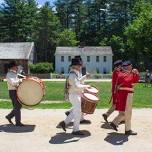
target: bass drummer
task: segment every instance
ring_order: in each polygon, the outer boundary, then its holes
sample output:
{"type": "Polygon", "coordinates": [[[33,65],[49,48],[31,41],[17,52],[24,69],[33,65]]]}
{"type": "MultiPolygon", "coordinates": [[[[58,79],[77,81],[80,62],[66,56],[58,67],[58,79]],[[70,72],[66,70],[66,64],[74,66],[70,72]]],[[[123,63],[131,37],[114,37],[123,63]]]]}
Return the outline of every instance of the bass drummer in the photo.
{"type": "Polygon", "coordinates": [[[21,123],[21,110],[22,106],[18,100],[17,97],[17,91],[16,91],[18,86],[22,81],[22,79],[19,79],[17,75],[18,67],[15,61],[11,61],[13,62],[10,62],[8,67],[9,69],[6,76],[7,83],[9,94],[10,99],[11,99],[13,107],[12,111],[5,117],[8,121],[9,123],[13,124],[12,119],[14,116],[15,118],[15,123],[16,121],[15,125],[18,126],[23,126],[25,125],[21,123]]]}

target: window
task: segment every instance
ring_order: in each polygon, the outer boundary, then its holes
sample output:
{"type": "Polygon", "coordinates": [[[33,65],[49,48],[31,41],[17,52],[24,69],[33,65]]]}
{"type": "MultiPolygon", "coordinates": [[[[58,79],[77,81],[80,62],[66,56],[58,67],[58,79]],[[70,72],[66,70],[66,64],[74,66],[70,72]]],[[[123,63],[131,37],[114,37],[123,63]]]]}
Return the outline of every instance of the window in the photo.
{"type": "Polygon", "coordinates": [[[68,61],[71,62],[71,56],[68,56],[68,61]]]}
{"type": "Polygon", "coordinates": [[[61,67],[61,74],[64,74],[64,67],[61,67]]]}
{"type": "Polygon", "coordinates": [[[104,59],[103,59],[105,63],[107,60],[107,56],[104,56],[104,59]]]}
{"type": "Polygon", "coordinates": [[[90,62],[90,56],[87,56],[87,62],[90,62]]]}
{"type": "Polygon", "coordinates": [[[99,62],[99,56],[96,56],[96,62],[99,62]]]}
{"type": "Polygon", "coordinates": [[[103,70],[103,74],[106,74],[107,72],[106,68],[104,66],[103,70]]]}
{"type": "Polygon", "coordinates": [[[64,56],[61,56],[61,62],[64,62],[64,56]]]}

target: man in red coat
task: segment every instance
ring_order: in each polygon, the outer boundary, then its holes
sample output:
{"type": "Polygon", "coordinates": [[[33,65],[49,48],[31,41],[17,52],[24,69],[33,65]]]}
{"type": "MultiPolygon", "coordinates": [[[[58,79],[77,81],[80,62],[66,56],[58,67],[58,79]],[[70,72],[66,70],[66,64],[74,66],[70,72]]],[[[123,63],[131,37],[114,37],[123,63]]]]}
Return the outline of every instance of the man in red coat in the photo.
{"type": "Polygon", "coordinates": [[[128,135],[137,135],[137,133],[132,131],[131,129],[131,125],[132,109],[132,104],[134,89],[134,84],[138,82],[140,77],[139,78],[139,73],[137,69],[132,69],[132,65],[130,61],[125,61],[123,64],[123,71],[118,74],[118,80],[116,88],[117,88],[116,99],[116,110],[120,111],[119,112],[118,116],[113,120],[110,124],[113,129],[117,131],[117,127],[120,122],[125,119],[125,134],[128,135]]]}
{"type": "Polygon", "coordinates": [[[112,101],[112,105],[108,110],[107,112],[102,115],[105,121],[108,122],[107,118],[115,111],[116,105],[116,101],[115,103],[116,99],[116,89],[115,91],[117,82],[119,72],[121,71],[122,67],[122,60],[118,60],[114,62],[114,68],[112,76],[112,95],[111,99],[112,101]]]}

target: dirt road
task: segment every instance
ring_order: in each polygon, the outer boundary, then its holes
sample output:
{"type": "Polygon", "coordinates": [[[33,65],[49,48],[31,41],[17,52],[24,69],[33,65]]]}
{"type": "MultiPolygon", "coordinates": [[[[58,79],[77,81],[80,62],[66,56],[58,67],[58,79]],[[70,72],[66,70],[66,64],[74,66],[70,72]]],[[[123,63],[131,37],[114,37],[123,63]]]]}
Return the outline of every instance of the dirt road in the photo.
{"type": "MultiPolygon", "coordinates": [[[[85,131],[85,137],[77,137],[70,134],[72,130],[72,125],[67,129],[67,133],[65,133],[60,129],[55,127],[59,122],[65,118],[64,111],[66,110],[22,110],[22,119],[24,124],[28,125],[24,127],[16,127],[8,124],[7,120],[5,120],[5,115],[11,110],[4,110],[0,109],[0,152],[152,152],[152,109],[138,109],[133,110],[132,129],[138,132],[138,136],[128,136],[124,135],[124,125],[120,125],[117,133],[111,129],[108,124],[103,121],[101,114],[107,109],[98,110],[92,115],[87,115],[86,118],[91,120],[93,124],[87,125],[81,125],[80,129],[85,131]]],[[[116,113],[109,119],[110,121],[116,113]]]]}

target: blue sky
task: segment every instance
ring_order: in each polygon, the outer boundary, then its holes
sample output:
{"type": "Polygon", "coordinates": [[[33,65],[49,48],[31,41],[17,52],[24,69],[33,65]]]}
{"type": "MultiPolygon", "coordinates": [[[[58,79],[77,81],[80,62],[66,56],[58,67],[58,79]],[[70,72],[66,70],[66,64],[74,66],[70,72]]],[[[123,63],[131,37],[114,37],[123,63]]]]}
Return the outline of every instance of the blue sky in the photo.
{"type": "MultiPolygon", "coordinates": [[[[35,0],[37,1],[39,5],[43,5],[47,0],[35,0]]],[[[50,2],[51,6],[55,0],[48,0],[50,2]]],[[[0,5],[3,1],[4,0],[0,0],[0,5]]]]}
{"type": "MultiPolygon", "coordinates": [[[[38,5],[43,5],[47,0],[38,0],[36,1],[40,4],[38,5]]],[[[56,0],[48,0],[50,3],[50,4],[54,4],[52,3],[56,0]]]]}

